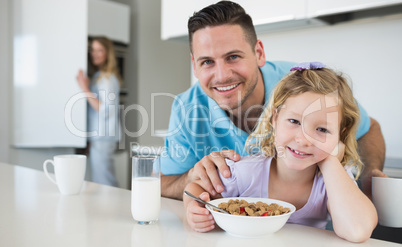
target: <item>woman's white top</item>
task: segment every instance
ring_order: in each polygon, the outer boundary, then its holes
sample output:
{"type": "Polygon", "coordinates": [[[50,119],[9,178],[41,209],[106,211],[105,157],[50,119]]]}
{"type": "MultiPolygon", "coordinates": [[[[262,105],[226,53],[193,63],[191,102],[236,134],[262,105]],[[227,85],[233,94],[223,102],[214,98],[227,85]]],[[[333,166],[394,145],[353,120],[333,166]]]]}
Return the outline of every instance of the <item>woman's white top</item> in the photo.
{"type": "Polygon", "coordinates": [[[103,76],[98,79],[100,75],[100,70],[94,74],[94,75],[91,81],[90,90],[100,102],[99,112],[94,109],[88,104],[87,127],[88,136],[90,141],[102,141],[119,142],[121,135],[119,113],[119,97],[120,87],[118,79],[113,73],[108,76],[103,76]]]}

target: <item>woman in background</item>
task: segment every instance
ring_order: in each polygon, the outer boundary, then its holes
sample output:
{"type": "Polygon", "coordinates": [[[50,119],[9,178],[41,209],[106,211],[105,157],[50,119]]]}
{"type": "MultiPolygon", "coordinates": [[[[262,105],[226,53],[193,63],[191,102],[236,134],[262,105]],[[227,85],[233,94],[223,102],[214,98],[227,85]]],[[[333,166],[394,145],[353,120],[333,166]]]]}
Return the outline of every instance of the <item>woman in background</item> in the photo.
{"type": "Polygon", "coordinates": [[[90,51],[91,63],[97,70],[90,80],[80,69],[77,76],[78,84],[86,96],[88,102],[87,123],[88,128],[87,130],[90,148],[89,153],[92,175],[92,180],[97,183],[114,186],[117,186],[117,181],[114,172],[113,156],[120,138],[119,105],[119,93],[121,80],[117,66],[113,44],[107,37],[97,37],[92,40],[90,51]]]}

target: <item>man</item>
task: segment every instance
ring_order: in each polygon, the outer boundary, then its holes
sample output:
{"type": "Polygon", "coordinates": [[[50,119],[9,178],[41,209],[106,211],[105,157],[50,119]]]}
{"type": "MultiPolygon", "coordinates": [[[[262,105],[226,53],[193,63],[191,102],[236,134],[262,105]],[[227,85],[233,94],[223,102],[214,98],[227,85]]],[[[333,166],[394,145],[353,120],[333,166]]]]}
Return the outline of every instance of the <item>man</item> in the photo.
{"type": "MultiPolygon", "coordinates": [[[[166,147],[167,151],[161,161],[162,183],[162,196],[171,198],[182,199],[184,186],[189,182],[200,179],[205,189],[213,195],[224,190],[218,175],[218,171],[225,177],[230,177],[230,171],[225,162],[225,158],[237,161],[243,156],[247,154],[244,148],[245,141],[254,128],[273,88],[295,63],[287,62],[267,62],[262,42],[257,39],[254,27],[250,16],[246,14],[241,6],[235,3],[227,1],[222,1],[205,8],[193,15],[189,20],[188,24],[191,55],[194,72],[199,81],[196,85],[177,97],[173,103],[168,135],[166,139],[166,147]]],[[[384,176],[381,171],[383,167],[385,152],[385,145],[378,122],[368,116],[364,109],[360,107],[361,115],[361,122],[357,136],[360,154],[366,167],[362,175],[362,189],[370,198],[371,194],[371,176],[384,176]]]]}

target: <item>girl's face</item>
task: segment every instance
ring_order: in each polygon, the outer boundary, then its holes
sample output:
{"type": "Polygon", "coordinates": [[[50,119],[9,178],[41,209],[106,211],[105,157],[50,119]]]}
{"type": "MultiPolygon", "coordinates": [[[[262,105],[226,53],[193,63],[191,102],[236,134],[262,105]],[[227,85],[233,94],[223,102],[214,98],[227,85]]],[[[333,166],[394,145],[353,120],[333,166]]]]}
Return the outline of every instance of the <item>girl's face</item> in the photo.
{"type": "Polygon", "coordinates": [[[308,92],[289,97],[281,108],[274,114],[273,121],[273,125],[275,129],[275,143],[277,154],[278,163],[282,161],[287,167],[297,170],[302,170],[323,160],[332,153],[336,154],[337,150],[336,148],[339,141],[340,126],[341,118],[341,109],[337,94],[330,94],[326,95],[308,92]]]}
{"type": "Polygon", "coordinates": [[[95,40],[95,41],[92,42],[91,47],[91,56],[93,64],[98,68],[104,66],[106,63],[107,54],[106,49],[101,43],[95,40]]]}

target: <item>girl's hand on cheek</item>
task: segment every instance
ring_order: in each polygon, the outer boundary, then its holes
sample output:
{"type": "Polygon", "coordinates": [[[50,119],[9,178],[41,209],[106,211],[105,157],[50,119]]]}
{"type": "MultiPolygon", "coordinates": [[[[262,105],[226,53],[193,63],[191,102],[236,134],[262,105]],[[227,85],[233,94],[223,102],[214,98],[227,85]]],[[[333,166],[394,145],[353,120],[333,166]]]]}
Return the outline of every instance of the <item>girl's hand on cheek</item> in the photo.
{"type": "Polygon", "coordinates": [[[345,144],[343,142],[339,141],[337,145],[334,149],[332,153],[331,152],[331,156],[334,156],[338,158],[339,162],[341,162],[344,156],[345,150],[345,144]]]}
{"type": "MultiPolygon", "coordinates": [[[[215,223],[211,214],[207,209],[200,204],[194,200],[188,204],[186,214],[188,223],[192,229],[198,232],[207,232],[215,228],[215,223]]],[[[209,201],[209,195],[206,191],[200,195],[200,198],[206,201],[209,201]]]]}
{"type": "Polygon", "coordinates": [[[325,164],[338,161],[339,163],[342,161],[345,151],[345,145],[343,142],[339,141],[330,155],[328,155],[325,159],[318,163],[318,165],[320,168],[325,164]]]}

